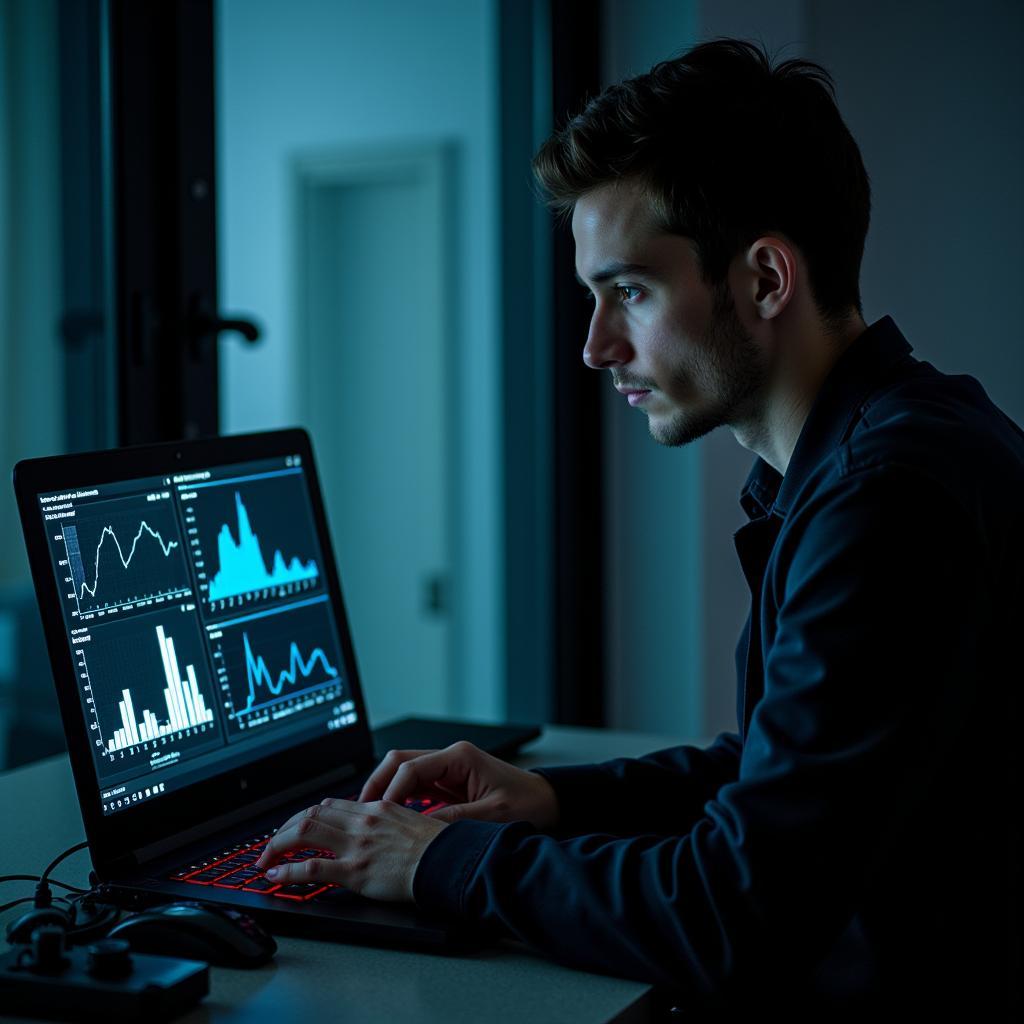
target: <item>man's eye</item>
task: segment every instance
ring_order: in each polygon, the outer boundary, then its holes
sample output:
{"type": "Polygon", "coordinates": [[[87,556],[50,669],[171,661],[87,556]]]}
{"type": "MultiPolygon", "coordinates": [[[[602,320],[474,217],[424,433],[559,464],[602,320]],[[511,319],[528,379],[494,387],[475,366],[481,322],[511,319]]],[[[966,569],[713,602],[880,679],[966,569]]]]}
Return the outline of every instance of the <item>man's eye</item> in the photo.
{"type": "Polygon", "coordinates": [[[634,301],[640,296],[641,292],[639,288],[633,286],[623,285],[619,285],[615,287],[621,299],[626,302],[630,302],[634,301]]]}

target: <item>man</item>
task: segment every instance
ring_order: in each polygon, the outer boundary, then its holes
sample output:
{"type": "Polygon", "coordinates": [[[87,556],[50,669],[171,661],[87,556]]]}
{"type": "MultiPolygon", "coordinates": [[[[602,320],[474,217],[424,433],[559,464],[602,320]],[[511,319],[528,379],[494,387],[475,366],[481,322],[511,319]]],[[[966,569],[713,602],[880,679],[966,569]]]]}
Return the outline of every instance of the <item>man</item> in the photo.
{"type": "MultiPolygon", "coordinates": [[[[287,850],[316,844],[336,857],[277,867],[280,880],[331,879],[376,898],[408,900],[500,935],[515,936],[571,964],[655,982],[693,1008],[863,1009],[1003,1012],[1019,1007],[1020,842],[1019,669],[1011,667],[1012,629],[1020,624],[1024,558],[1017,519],[1024,500],[1024,436],[971,377],[946,375],[918,360],[890,316],[865,326],[857,282],[869,218],[869,184],[858,149],[836,109],[827,71],[802,60],[772,68],[767,55],[745,42],[718,39],[607,91],[546,143],[533,164],[555,207],[571,213],[578,275],[595,303],[583,358],[647,415],[652,436],[664,445],[683,445],[724,424],[757,457],[740,499],[750,520],[734,538],[753,601],[737,651],[739,726],[703,751],[690,745],[599,765],[525,773],[462,743],[442,751],[391,751],[356,801],[328,800],[283,824],[260,863],[269,867],[287,850]],[[414,794],[441,794],[451,805],[428,819],[400,806],[414,794]]],[[[955,294],[955,260],[935,299],[955,294]]]]}

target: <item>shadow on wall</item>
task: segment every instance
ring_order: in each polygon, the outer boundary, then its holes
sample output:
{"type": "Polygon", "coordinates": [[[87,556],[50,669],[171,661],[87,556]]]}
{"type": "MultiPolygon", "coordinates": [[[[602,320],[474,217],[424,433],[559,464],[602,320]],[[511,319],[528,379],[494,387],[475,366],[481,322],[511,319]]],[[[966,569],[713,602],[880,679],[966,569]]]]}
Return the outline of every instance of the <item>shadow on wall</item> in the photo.
{"type": "Polygon", "coordinates": [[[0,588],[0,772],[66,750],[65,739],[34,590],[29,582],[0,588]]]}

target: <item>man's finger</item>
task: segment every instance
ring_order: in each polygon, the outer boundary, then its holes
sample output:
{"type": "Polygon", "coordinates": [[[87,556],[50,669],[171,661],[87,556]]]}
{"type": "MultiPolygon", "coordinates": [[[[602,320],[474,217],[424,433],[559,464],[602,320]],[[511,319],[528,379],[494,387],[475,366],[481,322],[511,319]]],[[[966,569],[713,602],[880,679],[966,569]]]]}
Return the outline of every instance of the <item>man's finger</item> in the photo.
{"type": "Polygon", "coordinates": [[[391,750],[385,756],[366,782],[358,798],[360,802],[367,802],[381,799],[396,772],[403,763],[428,753],[428,750],[391,750]]]}
{"type": "Polygon", "coordinates": [[[473,802],[467,802],[450,804],[431,814],[432,818],[449,824],[464,819],[471,819],[483,821],[507,821],[507,807],[490,799],[484,799],[473,802]]]}
{"type": "Polygon", "coordinates": [[[309,883],[343,883],[340,864],[335,860],[312,858],[307,860],[295,862],[286,862],[270,868],[266,872],[266,877],[273,882],[278,884],[309,883]]]}
{"type": "Polygon", "coordinates": [[[333,853],[337,854],[345,839],[345,832],[324,820],[319,814],[319,808],[313,808],[295,824],[287,829],[280,829],[267,844],[254,866],[261,869],[273,863],[286,853],[292,850],[314,847],[328,850],[333,853]]]}
{"type": "Polygon", "coordinates": [[[450,804],[431,813],[430,817],[436,820],[442,821],[449,824],[466,818],[473,817],[469,810],[475,805],[470,804],[461,803],[457,804],[450,804]]]}
{"type": "Polygon", "coordinates": [[[465,779],[467,769],[451,747],[428,753],[405,762],[399,766],[381,799],[401,803],[408,798],[418,796],[438,786],[445,788],[451,785],[459,786],[465,779]]]}
{"type": "Polygon", "coordinates": [[[282,833],[294,826],[302,819],[310,815],[311,808],[307,807],[293,815],[281,825],[277,828],[277,833],[282,833]]]}

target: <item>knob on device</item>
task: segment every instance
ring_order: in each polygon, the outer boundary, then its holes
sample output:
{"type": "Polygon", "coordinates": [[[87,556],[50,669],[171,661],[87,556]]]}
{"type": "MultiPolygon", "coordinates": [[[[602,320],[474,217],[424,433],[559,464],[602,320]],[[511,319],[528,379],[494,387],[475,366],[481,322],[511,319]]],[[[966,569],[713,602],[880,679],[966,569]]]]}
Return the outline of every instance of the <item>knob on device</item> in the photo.
{"type": "Polygon", "coordinates": [[[87,970],[91,976],[101,979],[112,979],[124,977],[131,973],[133,968],[128,941],[113,939],[106,939],[94,943],[87,948],[88,957],[87,970]]]}
{"type": "Polygon", "coordinates": [[[22,967],[40,974],[58,974],[65,970],[71,962],[65,954],[65,933],[62,927],[50,924],[38,927],[33,932],[31,938],[31,948],[22,953],[22,967]]]}

